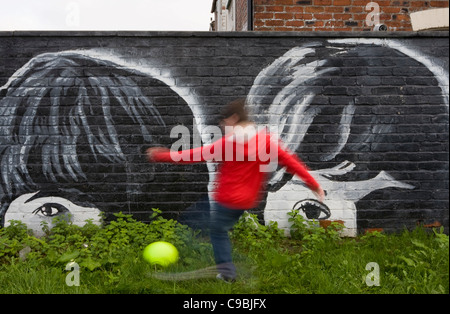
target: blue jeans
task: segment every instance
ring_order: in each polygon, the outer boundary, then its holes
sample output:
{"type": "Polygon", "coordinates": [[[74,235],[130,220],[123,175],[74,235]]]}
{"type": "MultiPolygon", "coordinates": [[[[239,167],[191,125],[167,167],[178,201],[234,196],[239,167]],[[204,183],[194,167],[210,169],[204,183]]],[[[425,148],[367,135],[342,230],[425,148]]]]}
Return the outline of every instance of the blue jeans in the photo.
{"type": "Polygon", "coordinates": [[[236,269],[232,261],[232,248],[229,236],[229,231],[239,219],[244,212],[243,210],[230,209],[216,202],[211,205],[210,220],[210,236],[213,248],[216,265],[219,273],[229,278],[236,278],[236,269]]]}

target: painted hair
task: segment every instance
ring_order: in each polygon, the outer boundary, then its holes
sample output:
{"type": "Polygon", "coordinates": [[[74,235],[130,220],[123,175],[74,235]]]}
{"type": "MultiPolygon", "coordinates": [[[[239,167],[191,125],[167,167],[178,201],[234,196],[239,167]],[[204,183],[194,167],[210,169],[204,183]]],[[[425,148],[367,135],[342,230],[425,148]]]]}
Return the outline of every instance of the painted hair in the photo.
{"type": "MultiPolygon", "coordinates": [[[[448,163],[442,159],[447,149],[441,144],[434,145],[429,143],[441,141],[448,131],[448,72],[433,64],[416,52],[412,53],[398,42],[375,39],[360,40],[344,39],[332,41],[308,44],[291,49],[259,73],[247,98],[253,120],[258,123],[277,126],[281,138],[286,145],[303,159],[311,169],[326,175],[326,171],[352,162],[351,171],[342,171],[343,175],[330,176],[326,178],[341,182],[369,180],[384,171],[398,181],[415,186],[412,190],[397,189],[376,191],[358,203],[358,209],[365,211],[365,215],[358,213],[358,219],[366,219],[361,226],[384,210],[399,218],[400,212],[390,212],[398,208],[407,208],[409,215],[418,219],[426,219],[427,213],[440,211],[444,218],[449,199],[440,192],[447,189],[444,182],[448,182],[448,163]]],[[[269,181],[269,191],[276,191],[293,178],[280,167],[269,181]]],[[[391,224],[399,223],[392,219],[391,224]]]]}
{"type": "MultiPolygon", "coordinates": [[[[396,49],[375,45],[336,43],[315,43],[291,49],[262,71],[255,80],[247,98],[252,119],[261,124],[277,126],[281,138],[291,151],[295,151],[314,169],[320,169],[332,163],[336,165],[358,154],[359,160],[368,163],[372,161],[369,156],[371,152],[384,154],[383,139],[387,136],[393,144],[406,142],[405,133],[411,133],[403,125],[421,125],[430,133],[443,133],[448,122],[444,113],[448,103],[448,97],[434,74],[424,65],[396,49]],[[424,118],[416,95],[422,93],[427,95],[427,102],[429,115],[435,114],[441,117],[442,123],[438,123],[433,126],[424,118]],[[403,76],[411,77],[415,74],[422,76],[423,86],[419,87],[392,72],[400,70],[407,73],[403,76]]],[[[419,138],[410,138],[409,141],[420,142],[419,138]]],[[[406,147],[406,152],[410,154],[413,147],[406,147]]]]}
{"type": "MultiPolygon", "coordinates": [[[[76,201],[95,201],[92,195],[96,189],[105,190],[101,198],[103,202],[116,203],[117,210],[121,209],[120,199],[124,194],[128,202],[143,192],[143,183],[154,181],[157,186],[158,180],[154,178],[155,166],[147,164],[143,150],[147,145],[169,145],[167,125],[159,110],[167,110],[165,106],[180,103],[178,96],[160,81],[118,66],[111,62],[71,52],[42,54],[34,58],[14,74],[8,83],[0,89],[0,170],[2,175],[0,180],[1,216],[15,197],[25,193],[38,190],[77,191],[76,201]],[[161,107],[157,99],[147,95],[164,95],[165,105],[161,107]]],[[[192,123],[192,114],[186,104],[180,104],[177,112],[185,113],[186,121],[192,123]]],[[[173,124],[176,118],[171,117],[173,124]]],[[[152,207],[146,204],[147,210],[152,207]]]]}

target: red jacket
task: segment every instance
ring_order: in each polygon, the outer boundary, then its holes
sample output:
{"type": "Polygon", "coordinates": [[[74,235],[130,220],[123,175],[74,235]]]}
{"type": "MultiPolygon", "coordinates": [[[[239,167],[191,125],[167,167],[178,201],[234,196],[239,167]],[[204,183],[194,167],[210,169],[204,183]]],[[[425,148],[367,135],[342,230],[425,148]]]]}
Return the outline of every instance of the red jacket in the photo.
{"type": "Polygon", "coordinates": [[[281,148],[278,141],[274,141],[266,130],[262,130],[246,141],[237,139],[235,134],[227,135],[210,145],[182,151],[158,152],[153,155],[153,160],[158,162],[187,163],[211,161],[219,163],[213,196],[216,201],[228,208],[245,210],[256,207],[260,200],[260,196],[269,173],[267,168],[270,162],[275,162],[286,167],[287,171],[300,177],[310,189],[315,190],[320,187],[316,180],[310,175],[306,167],[298,157],[281,148]]]}

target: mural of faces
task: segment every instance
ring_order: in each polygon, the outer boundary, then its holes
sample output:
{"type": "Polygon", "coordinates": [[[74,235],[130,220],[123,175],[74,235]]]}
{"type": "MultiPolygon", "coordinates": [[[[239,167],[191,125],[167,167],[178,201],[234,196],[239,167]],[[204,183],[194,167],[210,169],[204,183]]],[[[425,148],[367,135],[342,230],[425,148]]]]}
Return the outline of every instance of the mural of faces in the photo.
{"type": "MultiPolygon", "coordinates": [[[[344,221],[346,234],[352,236],[359,230],[370,227],[398,228],[403,216],[415,221],[448,217],[448,200],[435,201],[438,192],[448,190],[448,159],[438,162],[429,159],[444,135],[448,137],[448,119],[443,118],[448,110],[448,71],[433,62],[424,54],[393,40],[367,39],[344,39],[308,42],[292,48],[261,69],[248,89],[247,100],[253,121],[274,128],[288,148],[300,156],[327,193],[324,204],[315,204],[312,193],[297,179],[279,168],[268,178],[268,189],[260,207],[265,221],[276,220],[282,228],[289,228],[287,212],[300,203],[322,218],[344,221]],[[424,172],[428,173],[439,186],[422,177],[424,172]],[[320,211],[324,206],[330,210],[329,216],[320,211]],[[424,104],[423,94],[429,95],[424,104]]],[[[170,127],[184,125],[200,133],[204,143],[208,143],[207,125],[212,123],[216,105],[187,84],[181,86],[172,74],[155,71],[150,62],[139,62],[122,52],[92,49],[46,53],[36,56],[16,72],[0,90],[0,191],[2,224],[11,219],[21,220],[36,228],[41,221],[48,221],[56,216],[71,214],[78,224],[88,218],[98,221],[98,214],[102,212],[107,216],[119,211],[133,214],[143,220],[148,219],[152,208],[159,208],[170,216],[194,207],[211,191],[215,168],[213,164],[175,165],[146,163],[144,151],[151,146],[170,146],[176,139],[170,138],[170,127]]]]}

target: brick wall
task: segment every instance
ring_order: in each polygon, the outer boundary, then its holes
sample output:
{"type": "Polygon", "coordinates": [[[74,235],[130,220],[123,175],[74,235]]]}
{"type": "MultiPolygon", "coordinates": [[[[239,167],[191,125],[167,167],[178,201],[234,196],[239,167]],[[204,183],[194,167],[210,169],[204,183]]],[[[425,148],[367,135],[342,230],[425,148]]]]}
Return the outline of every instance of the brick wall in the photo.
{"type": "MultiPolygon", "coordinates": [[[[327,192],[325,203],[331,210],[330,220],[344,220],[349,236],[372,227],[392,231],[421,224],[448,225],[448,83],[449,51],[448,32],[387,34],[370,32],[340,33],[338,37],[330,37],[329,33],[263,32],[203,33],[85,32],[1,32],[0,38],[0,214],[6,219],[20,219],[38,229],[40,221],[71,212],[78,223],[104,212],[108,220],[114,212],[122,211],[148,221],[152,208],[160,208],[166,216],[186,219],[192,212],[200,216],[207,207],[213,169],[211,165],[199,164],[186,165],[148,164],[144,149],[153,146],[171,147],[180,138],[178,133],[169,136],[174,127],[184,125],[195,140],[187,146],[195,146],[211,141],[208,126],[217,126],[220,108],[237,97],[247,97],[254,120],[261,124],[275,126],[285,144],[304,161],[327,192]]],[[[303,205],[318,209],[307,189],[298,180],[278,169],[270,178],[266,193],[256,211],[265,221],[276,220],[282,228],[288,226],[286,211],[303,205]]]]}
{"type": "MultiPolygon", "coordinates": [[[[376,13],[373,8],[366,9],[366,5],[372,1],[366,0],[254,0],[254,30],[259,31],[362,31],[371,30],[374,26],[368,26],[365,21],[368,14],[376,13]]],[[[386,25],[389,31],[412,31],[409,14],[413,12],[434,8],[438,8],[449,7],[449,1],[445,0],[425,1],[378,0],[373,2],[379,4],[379,18],[381,23],[386,25]]]]}

